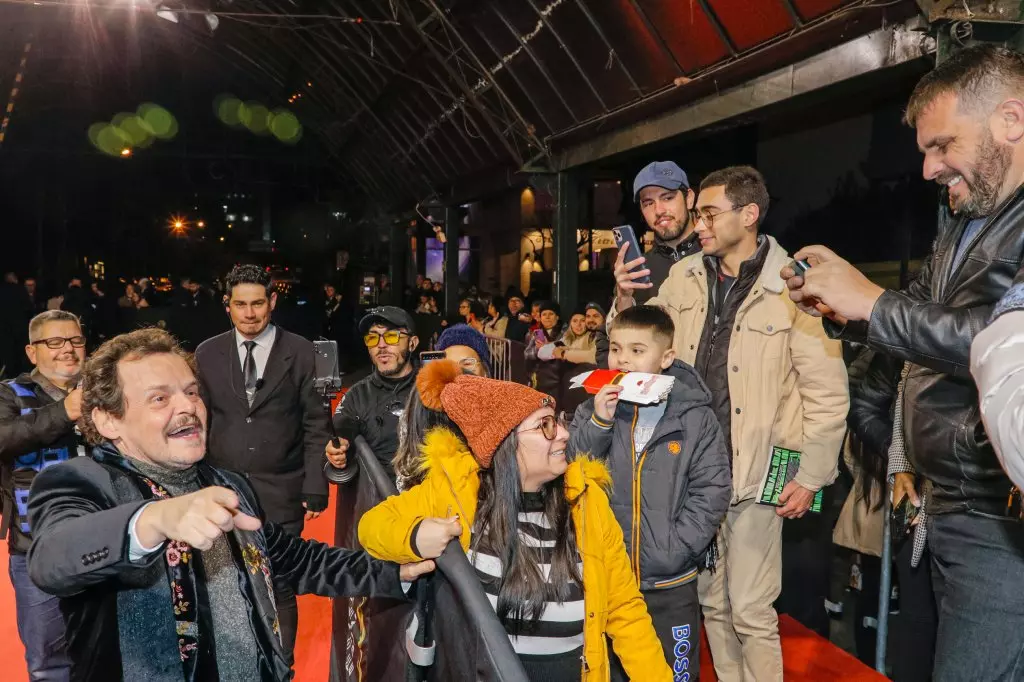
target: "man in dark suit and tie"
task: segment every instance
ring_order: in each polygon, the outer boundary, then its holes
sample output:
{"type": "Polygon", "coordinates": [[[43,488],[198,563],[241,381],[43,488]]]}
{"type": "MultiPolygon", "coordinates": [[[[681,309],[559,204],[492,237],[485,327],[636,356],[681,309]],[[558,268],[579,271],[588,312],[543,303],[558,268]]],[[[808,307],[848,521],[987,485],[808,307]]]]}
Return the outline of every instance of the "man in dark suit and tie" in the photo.
{"type": "MultiPolygon", "coordinates": [[[[327,415],[314,389],[314,356],[312,343],[271,323],[271,315],[277,300],[268,273],[255,265],[238,265],[227,275],[228,309],[233,329],[203,342],[195,353],[209,413],[209,451],[206,459],[211,465],[244,474],[255,491],[268,519],[296,536],[301,535],[304,519],[315,518],[328,506],[328,485],[323,473],[325,442],[330,438],[327,415]]],[[[297,626],[297,605],[292,587],[282,581],[274,581],[284,649],[291,661],[297,626]]]]}

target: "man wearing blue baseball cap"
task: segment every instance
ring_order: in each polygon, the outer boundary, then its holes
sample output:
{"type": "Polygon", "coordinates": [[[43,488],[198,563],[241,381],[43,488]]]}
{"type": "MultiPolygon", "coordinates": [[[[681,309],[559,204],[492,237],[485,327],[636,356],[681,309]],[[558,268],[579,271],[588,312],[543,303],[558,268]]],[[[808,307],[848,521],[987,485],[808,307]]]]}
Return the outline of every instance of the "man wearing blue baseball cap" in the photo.
{"type": "Polygon", "coordinates": [[[642,304],[655,295],[663,282],[667,279],[670,268],[684,258],[701,250],[691,217],[691,211],[695,204],[695,193],[690,187],[686,173],[673,161],[657,161],[649,164],[638,173],[633,184],[634,201],[638,203],[647,224],[655,233],[654,247],[646,256],[646,264],[653,286],[648,289],[635,290],[634,295],[637,304],[642,304]]]}

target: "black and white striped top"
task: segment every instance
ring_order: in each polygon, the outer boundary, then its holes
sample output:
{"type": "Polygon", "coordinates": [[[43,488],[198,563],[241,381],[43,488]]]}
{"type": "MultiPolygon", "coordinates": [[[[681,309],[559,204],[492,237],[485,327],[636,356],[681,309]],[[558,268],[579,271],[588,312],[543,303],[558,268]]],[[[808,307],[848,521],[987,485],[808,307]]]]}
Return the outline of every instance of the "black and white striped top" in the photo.
{"type": "MultiPolygon", "coordinates": [[[[538,622],[521,624],[516,635],[511,624],[506,625],[513,648],[525,662],[531,659],[562,657],[572,654],[573,664],[578,671],[578,655],[583,645],[585,609],[582,586],[574,581],[569,587],[566,600],[562,603],[551,601],[547,602],[538,622]]],[[[540,494],[524,494],[524,510],[520,512],[518,530],[522,544],[538,549],[539,565],[543,577],[549,580],[551,556],[554,550],[556,534],[544,514],[540,494]]],[[[502,573],[501,561],[487,546],[469,550],[468,557],[482,584],[493,609],[497,610],[498,580],[502,573]]],[[[578,570],[582,576],[582,563],[578,570]]]]}

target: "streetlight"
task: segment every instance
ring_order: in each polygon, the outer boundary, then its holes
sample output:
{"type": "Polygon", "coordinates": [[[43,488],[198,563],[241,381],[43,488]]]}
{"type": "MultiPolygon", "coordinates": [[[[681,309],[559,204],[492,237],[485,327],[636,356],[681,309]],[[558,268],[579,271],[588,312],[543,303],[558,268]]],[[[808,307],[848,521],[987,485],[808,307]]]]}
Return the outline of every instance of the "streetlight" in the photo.
{"type": "Polygon", "coordinates": [[[171,216],[168,223],[171,233],[177,236],[181,236],[186,234],[188,225],[184,218],[177,216],[171,216]]]}
{"type": "Polygon", "coordinates": [[[125,147],[126,148],[122,148],[120,152],[120,156],[126,158],[131,157],[133,152],[131,148],[125,147]]]}
{"type": "Polygon", "coordinates": [[[197,223],[197,227],[203,229],[201,228],[205,228],[205,223],[203,220],[199,220],[197,223]]]}

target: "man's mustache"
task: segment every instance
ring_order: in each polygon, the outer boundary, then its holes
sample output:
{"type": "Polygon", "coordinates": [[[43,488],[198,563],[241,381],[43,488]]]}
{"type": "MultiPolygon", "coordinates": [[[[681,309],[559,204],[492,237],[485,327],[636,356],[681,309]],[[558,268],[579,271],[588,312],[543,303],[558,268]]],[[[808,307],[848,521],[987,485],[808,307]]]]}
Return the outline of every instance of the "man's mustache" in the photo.
{"type": "Polygon", "coordinates": [[[177,419],[165,429],[165,436],[168,436],[176,430],[188,427],[202,428],[202,421],[195,415],[187,415],[187,416],[177,419]]]}

